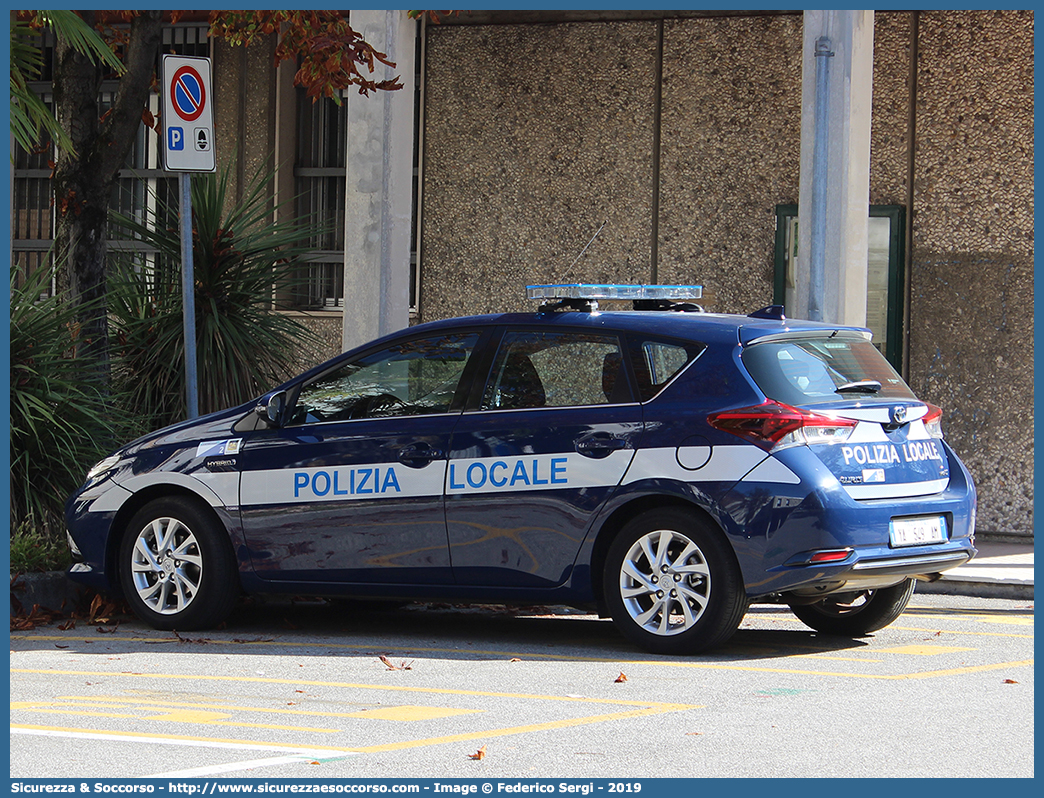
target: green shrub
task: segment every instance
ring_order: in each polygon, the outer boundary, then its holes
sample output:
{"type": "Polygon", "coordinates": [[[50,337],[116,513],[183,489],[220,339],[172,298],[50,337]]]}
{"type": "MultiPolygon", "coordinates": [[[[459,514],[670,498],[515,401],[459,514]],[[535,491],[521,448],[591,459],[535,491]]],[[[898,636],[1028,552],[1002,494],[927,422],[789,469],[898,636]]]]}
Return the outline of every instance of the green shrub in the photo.
{"type": "Polygon", "coordinates": [[[48,295],[53,271],[41,268],[27,279],[11,271],[10,366],[11,530],[31,528],[45,539],[64,545],[63,507],[67,496],[81,483],[89,467],[114,448],[126,428],[119,413],[114,412],[109,398],[97,383],[83,379],[88,366],[73,353],[76,332],[75,309],[59,295],[48,295]]]}
{"type": "Polygon", "coordinates": [[[10,545],[10,569],[12,573],[23,573],[65,570],[70,564],[71,560],[69,550],[63,537],[61,541],[55,540],[38,530],[31,523],[24,523],[12,530],[10,545]]]}
{"type": "MultiPolygon", "coordinates": [[[[295,266],[305,257],[317,228],[296,223],[273,223],[268,189],[275,176],[272,171],[258,172],[241,201],[227,205],[229,173],[195,176],[191,185],[199,411],[203,414],[239,404],[276,385],[295,372],[295,355],[302,346],[314,347],[315,335],[293,318],[277,312],[273,298],[288,293],[294,281],[295,266]]],[[[155,428],[186,418],[180,243],[177,208],[157,199],[151,218],[141,221],[114,214],[117,236],[139,239],[159,254],[150,263],[125,257],[115,259],[109,278],[110,313],[114,326],[114,381],[130,401],[129,407],[155,428]]]]}

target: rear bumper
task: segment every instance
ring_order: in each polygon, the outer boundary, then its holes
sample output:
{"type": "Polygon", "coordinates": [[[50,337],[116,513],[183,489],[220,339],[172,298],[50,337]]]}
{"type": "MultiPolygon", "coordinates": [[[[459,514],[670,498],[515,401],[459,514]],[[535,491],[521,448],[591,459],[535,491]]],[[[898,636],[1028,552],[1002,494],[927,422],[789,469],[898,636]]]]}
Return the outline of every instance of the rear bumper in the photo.
{"type": "Polygon", "coordinates": [[[898,558],[869,559],[857,562],[852,569],[853,574],[917,576],[923,578],[929,578],[970,561],[976,553],[975,549],[898,558]]]}
{"type": "Polygon", "coordinates": [[[800,566],[796,568],[797,584],[784,591],[788,596],[813,598],[844,591],[879,589],[889,587],[909,579],[932,582],[938,580],[942,573],[970,561],[977,553],[968,540],[966,546],[919,554],[872,556],[843,563],[833,568],[816,567],[816,573],[809,573],[810,566],[800,566]]]}

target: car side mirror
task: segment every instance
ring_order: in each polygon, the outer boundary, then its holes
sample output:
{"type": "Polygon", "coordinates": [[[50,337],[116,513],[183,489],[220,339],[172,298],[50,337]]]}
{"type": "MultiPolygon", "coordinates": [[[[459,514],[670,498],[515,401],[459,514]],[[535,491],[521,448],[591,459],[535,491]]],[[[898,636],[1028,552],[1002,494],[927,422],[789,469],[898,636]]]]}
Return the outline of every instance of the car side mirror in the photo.
{"type": "Polygon", "coordinates": [[[285,391],[279,391],[263,396],[255,407],[255,413],[270,426],[278,427],[282,426],[283,419],[286,407],[287,396],[285,391]]]}

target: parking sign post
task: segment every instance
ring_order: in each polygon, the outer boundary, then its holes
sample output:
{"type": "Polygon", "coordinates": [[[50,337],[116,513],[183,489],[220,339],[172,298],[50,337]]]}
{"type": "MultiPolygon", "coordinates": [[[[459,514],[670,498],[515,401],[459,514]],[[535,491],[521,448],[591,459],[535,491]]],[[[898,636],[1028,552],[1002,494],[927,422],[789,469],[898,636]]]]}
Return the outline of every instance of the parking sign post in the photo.
{"type": "Polygon", "coordinates": [[[163,124],[162,149],[163,163],[165,170],[179,172],[180,216],[180,231],[182,262],[183,323],[185,346],[186,398],[188,418],[198,417],[198,399],[194,289],[194,270],[191,225],[191,172],[215,172],[214,135],[212,104],[210,59],[164,55],[162,65],[161,117],[163,124]]]}
{"type": "Polygon", "coordinates": [[[214,145],[214,127],[211,82],[211,64],[209,58],[164,55],[162,65],[161,115],[164,131],[162,148],[164,167],[168,171],[191,172],[213,172],[216,168],[214,145]]]}

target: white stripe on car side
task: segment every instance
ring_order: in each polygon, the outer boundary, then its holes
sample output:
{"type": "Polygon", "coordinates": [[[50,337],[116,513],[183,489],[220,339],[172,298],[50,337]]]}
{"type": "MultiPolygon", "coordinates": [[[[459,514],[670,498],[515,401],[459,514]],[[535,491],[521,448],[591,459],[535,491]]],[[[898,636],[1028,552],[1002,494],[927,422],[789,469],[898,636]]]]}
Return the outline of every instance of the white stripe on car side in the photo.
{"type": "Polygon", "coordinates": [[[213,507],[234,507],[238,505],[239,482],[240,472],[217,472],[197,471],[191,475],[170,471],[161,471],[137,475],[122,480],[100,495],[90,506],[90,512],[112,512],[118,510],[131,495],[154,485],[175,485],[186,489],[197,495],[213,507]]]}
{"type": "Polygon", "coordinates": [[[672,479],[689,483],[750,481],[795,484],[800,483],[800,478],[785,465],[757,447],[750,445],[721,446],[667,447],[641,450],[637,452],[622,484],[628,484],[649,479],[672,479]],[[702,463],[698,469],[690,466],[702,463]],[[682,462],[691,465],[685,467],[682,462]]]}
{"type": "MultiPolygon", "coordinates": [[[[599,460],[574,453],[468,458],[434,462],[422,468],[411,468],[396,462],[367,465],[279,469],[237,472],[157,472],[133,476],[103,490],[89,507],[91,512],[116,512],[133,493],[158,484],[175,485],[190,490],[215,507],[253,506],[404,497],[433,497],[443,495],[591,488],[633,484],[645,480],[666,479],[689,483],[716,482],[750,482],[791,485],[799,484],[801,478],[779,460],[751,445],[618,450],[599,460]]],[[[938,493],[948,486],[948,478],[920,482],[843,485],[849,497],[858,500],[908,497],[938,493]]]]}

